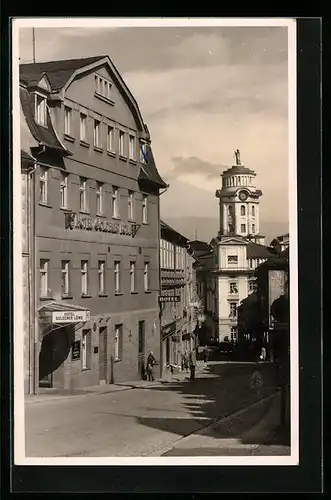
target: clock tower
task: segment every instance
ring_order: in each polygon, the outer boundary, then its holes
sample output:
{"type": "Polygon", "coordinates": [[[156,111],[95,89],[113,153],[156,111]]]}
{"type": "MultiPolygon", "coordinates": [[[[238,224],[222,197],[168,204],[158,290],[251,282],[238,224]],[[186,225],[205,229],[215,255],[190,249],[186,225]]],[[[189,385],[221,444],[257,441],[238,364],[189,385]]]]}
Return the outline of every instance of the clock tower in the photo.
{"type": "Polygon", "coordinates": [[[259,200],[263,192],[256,187],[256,173],[242,164],[240,158],[240,151],[237,149],[234,154],[235,158],[235,165],[225,171],[221,174],[222,182],[222,188],[216,191],[216,195],[219,199],[219,215],[220,219],[219,232],[219,237],[240,236],[260,244],[264,245],[264,236],[260,235],[259,220],[259,200]]]}

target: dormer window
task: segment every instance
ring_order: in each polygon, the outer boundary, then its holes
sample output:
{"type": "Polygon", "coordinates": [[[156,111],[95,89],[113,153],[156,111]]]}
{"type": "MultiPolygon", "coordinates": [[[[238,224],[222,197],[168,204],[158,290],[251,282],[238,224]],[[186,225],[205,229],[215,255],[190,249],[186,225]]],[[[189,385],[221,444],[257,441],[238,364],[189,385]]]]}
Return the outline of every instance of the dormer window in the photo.
{"type": "Polygon", "coordinates": [[[146,143],[141,142],[140,145],[140,163],[146,163],[147,161],[147,147],[146,143]]]}
{"type": "Polygon", "coordinates": [[[40,94],[35,94],[35,119],[37,123],[43,126],[46,126],[46,112],[47,108],[46,97],[40,94]]]}
{"type": "Polygon", "coordinates": [[[101,96],[111,101],[111,91],[112,83],[108,80],[104,78],[99,75],[95,75],[95,93],[99,96],[101,96]]]}

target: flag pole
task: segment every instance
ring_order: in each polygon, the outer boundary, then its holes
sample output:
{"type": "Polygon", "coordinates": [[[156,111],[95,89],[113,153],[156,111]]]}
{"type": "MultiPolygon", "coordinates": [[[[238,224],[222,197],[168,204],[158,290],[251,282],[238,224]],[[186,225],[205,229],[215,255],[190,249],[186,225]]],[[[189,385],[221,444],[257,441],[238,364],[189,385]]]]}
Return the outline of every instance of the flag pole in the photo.
{"type": "Polygon", "coordinates": [[[33,63],[35,63],[35,29],[33,26],[32,30],[33,40],[33,63]]]}

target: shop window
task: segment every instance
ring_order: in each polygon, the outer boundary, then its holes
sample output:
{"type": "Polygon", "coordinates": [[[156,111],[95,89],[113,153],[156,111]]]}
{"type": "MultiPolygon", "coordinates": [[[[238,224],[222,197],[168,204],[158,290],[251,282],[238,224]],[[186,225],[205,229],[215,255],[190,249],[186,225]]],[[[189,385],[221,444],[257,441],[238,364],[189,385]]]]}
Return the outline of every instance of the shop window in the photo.
{"type": "Polygon", "coordinates": [[[123,324],[122,324],[115,325],[114,349],[114,357],[115,361],[119,361],[122,360],[123,350],[123,324]]]}
{"type": "Polygon", "coordinates": [[[81,350],[82,362],[82,370],[86,370],[91,368],[91,347],[92,341],[91,334],[91,330],[83,330],[82,333],[82,346],[81,350]]]}

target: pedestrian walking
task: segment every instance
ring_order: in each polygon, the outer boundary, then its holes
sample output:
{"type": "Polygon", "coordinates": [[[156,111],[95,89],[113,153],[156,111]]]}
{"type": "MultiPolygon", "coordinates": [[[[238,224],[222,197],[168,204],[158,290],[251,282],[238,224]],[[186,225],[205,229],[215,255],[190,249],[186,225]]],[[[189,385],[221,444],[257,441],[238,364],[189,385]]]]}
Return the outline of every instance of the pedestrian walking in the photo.
{"type": "Polygon", "coordinates": [[[192,381],[195,377],[196,361],[196,351],[194,350],[192,350],[190,354],[189,364],[190,368],[190,378],[192,381]]]}
{"type": "Polygon", "coordinates": [[[150,381],[154,381],[154,379],[153,368],[156,363],[156,360],[154,356],[152,351],[151,350],[147,358],[147,365],[146,369],[149,382],[150,381]]]}
{"type": "Polygon", "coordinates": [[[205,363],[209,362],[208,361],[209,353],[208,347],[206,345],[203,350],[203,358],[205,363]]]}

